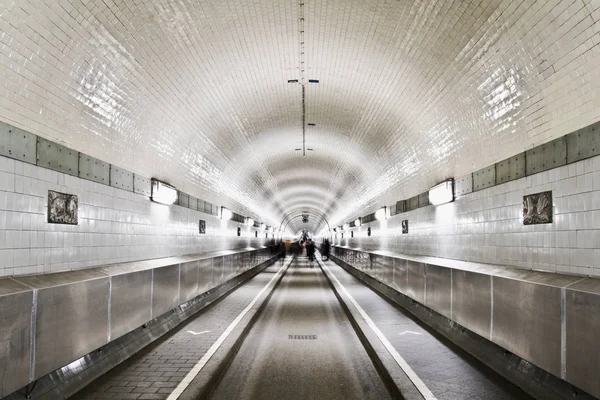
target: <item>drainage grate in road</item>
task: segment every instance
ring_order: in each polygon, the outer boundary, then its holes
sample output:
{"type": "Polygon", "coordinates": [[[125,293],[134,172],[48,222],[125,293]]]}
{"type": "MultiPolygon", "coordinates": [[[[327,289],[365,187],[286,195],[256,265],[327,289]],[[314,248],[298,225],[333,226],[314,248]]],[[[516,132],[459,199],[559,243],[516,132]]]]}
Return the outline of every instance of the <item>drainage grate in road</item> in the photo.
{"type": "Polygon", "coordinates": [[[317,335],[288,335],[288,339],[297,340],[315,340],[317,339],[317,335]]]}

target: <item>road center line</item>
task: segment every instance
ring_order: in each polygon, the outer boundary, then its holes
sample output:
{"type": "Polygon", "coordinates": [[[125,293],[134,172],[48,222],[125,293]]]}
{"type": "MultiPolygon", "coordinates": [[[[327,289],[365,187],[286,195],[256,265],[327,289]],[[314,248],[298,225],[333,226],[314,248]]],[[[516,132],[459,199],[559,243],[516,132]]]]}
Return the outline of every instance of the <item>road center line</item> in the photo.
{"type": "Polygon", "coordinates": [[[332,281],[338,290],[342,291],[349,299],[385,347],[397,363],[426,400],[436,400],[436,398],[433,394],[407,363],[400,355],[390,342],[378,328],[372,320],[345,288],[337,278],[324,263],[321,263],[324,269],[332,279],[332,281]]]}
{"type": "Polygon", "coordinates": [[[283,273],[284,269],[288,266],[290,262],[286,262],[271,279],[261,290],[250,303],[231,323],[204,355],[195,365],[174,390],[167,398],[167,400],[176,400],[185,390],[196,377],[209,360],[212,357],[242,319],[251,309],[262,295],[266,291],[275,285],[278,279],[283,273]]]}

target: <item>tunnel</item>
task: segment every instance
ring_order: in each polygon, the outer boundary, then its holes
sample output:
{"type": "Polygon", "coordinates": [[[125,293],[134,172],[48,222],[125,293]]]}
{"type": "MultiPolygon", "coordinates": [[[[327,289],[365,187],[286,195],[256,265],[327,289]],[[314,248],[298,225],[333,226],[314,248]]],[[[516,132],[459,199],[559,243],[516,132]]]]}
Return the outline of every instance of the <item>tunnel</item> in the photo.
{"type": "Polygon", "coordinates": [[[0,399],[164,399],[545,399],[600,399],[600,3],[596,0],[4,0],[0,2],[0,399]]]}

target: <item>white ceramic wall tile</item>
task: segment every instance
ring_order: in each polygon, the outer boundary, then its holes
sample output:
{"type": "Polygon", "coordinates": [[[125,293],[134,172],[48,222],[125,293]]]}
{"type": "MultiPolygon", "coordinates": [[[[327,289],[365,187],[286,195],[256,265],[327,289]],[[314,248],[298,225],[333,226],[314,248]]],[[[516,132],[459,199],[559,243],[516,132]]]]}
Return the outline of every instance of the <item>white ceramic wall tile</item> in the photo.
{"type": "Polygon", "coordinates": [[[0,276],[50,272],[91,267],[104,264],[264,245],[268,241],[260,231],[258,239],[254,237],[254,229],[229,221],[223,221],[213,216],[177,206],[165,206],[151,202],[148,198],[104,185],[61,174],[38,167],[0,157],[2,180],[0,184],[0,276]],[[79,195],[79,222],[78,226],[50,224],[46,222],[47,193],[49,189],[79,195]],[[198,223],[201,219],[206,221],[206,234],[200,236],[198,223]],[[242,237],[237,237],[237,226],[242,226],[242,237]]]}
{"type": "Polygon", "coordinates": [[[436,207],[430,206],[397,215],[381,222],[374,222],[354,229],[354,239],[346,232],[343,240],[338,236],[334,243],[369,250],[385,250],[408,254],[435,256],[462,260],[506,265],[523,268],[596,276],[600,276],[600,203],[600,190],[591,189],[585,181],[587,177],[600,171],[600,156],[548,171],[549,183],[539,178],[543,173],[462,196],[453,203],[436,207]],[[522,221],[522,196],[552,189],[553,195],[554,222],[550,224],[523,226],[522,221]],[[409,220],[409,234],[401,234],[401,222],[404,218],[409,220]],[[373,236],[367,237],[367,229],[370,225],[373,236]]]}

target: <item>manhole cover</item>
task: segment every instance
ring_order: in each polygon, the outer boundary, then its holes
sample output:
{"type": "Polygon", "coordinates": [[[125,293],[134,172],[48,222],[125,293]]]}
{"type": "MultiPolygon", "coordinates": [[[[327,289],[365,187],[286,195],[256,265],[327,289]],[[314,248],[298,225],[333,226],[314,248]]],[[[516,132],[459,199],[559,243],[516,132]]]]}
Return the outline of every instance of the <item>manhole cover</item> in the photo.
{"type": "Polygon", "coordinates": [[[288,335],[288,339],[297,340],[315,340],[317,339],[317,335],[288,335]]]}

